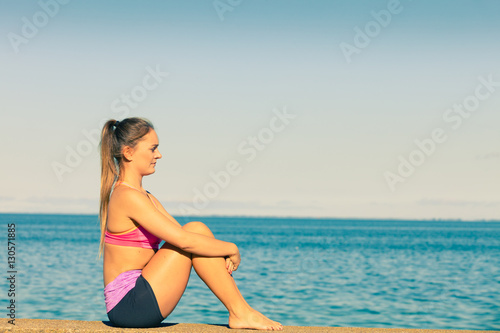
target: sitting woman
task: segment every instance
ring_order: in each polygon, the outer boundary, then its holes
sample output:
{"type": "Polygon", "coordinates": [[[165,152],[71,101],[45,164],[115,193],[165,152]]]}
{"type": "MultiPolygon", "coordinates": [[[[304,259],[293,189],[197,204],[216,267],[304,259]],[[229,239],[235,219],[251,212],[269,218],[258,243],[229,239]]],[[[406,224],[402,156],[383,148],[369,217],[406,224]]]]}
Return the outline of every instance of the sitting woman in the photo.
{"type": "Polygon", "coordinates": [[[238,289],[232,275],[240,263],[240,252],[235,244],[215,239],[209,228],[201,222],[191,222],[182,226],[165,210],[157,199],[142,187],[142,177],[154,173],[157,160],[162,157],[158,149],[159,143],[157,135],[151,123],[141,118],[127,118],[122,121],[110,120],[104,125],[101,138],[101,175],[100,208],[101,237],[100,254],[104,254],[103,263],[104,293],[108,318],[114,325],[122,327],[157,327],[174,309],[186,289],[192,266],[200,277],[229,311],[229,327],[269,330],[282,330],[282,325],[269,319],[248,305],[238,289]],[[159,248],[162,239],[164,244],[159,248]]]}

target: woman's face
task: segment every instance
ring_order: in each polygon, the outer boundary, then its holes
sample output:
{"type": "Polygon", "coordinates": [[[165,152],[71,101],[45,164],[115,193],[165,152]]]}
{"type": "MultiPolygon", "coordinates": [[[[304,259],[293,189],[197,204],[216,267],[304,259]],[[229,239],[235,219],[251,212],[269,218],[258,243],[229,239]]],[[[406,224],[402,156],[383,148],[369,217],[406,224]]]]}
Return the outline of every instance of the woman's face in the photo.
{"type": "Polygon", "coordinates": [[[134,168],[142,175],[148,175],[154,173],[155,169],[156,161],[162,157],[162,156],[158,149],[159,141],[156,132],[152,129],[143,137],[132,150],[131,159],[134,168]]]}

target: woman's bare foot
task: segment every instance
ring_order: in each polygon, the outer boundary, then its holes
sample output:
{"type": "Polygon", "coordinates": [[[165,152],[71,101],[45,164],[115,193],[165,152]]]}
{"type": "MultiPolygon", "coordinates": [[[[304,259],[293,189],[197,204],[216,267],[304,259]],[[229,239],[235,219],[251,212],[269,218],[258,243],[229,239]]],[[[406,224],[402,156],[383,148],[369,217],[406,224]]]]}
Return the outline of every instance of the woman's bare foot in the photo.
{"type": "Polygon", "coordinates": [[[236,329],[247,329],[270,330],[282,330],[283,328],[282,324],[278,322],[271,320],[263,315],[259,312],[251,308],[241,313],[235,314],[230,314],[229,319],[229,327],[236,329]]]}

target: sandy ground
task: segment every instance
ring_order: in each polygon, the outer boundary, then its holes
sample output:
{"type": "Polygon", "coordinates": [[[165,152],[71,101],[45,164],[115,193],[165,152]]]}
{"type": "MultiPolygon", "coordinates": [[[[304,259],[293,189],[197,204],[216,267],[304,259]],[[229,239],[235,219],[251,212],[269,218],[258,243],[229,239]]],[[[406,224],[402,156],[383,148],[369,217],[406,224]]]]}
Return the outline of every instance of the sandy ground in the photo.
{"type": "MultiPolygon", "coordinates": [[[[161,327],[144,329],[125,329],[112,327],[109,322],[95,321],[48,320],[36,319],[15,319],[15,325],[10,324],[7,319],[0,319],[0,332],[9,332],[13,331],[20,332],[171,332],[176,333],[180,332],[193,333],[213,333],[224,332],[228,333],[247,332],[257,332],[254,330],[236,330],[230,329],[225,325],[187,324],[163,323],[161,327]]],[[[380,333],[384,332],[391,333],[451,333],[455,332],[459,333],[500,332],[500,331],[482,331],[460,330],[437,330],[415,329],[396,329],[374,328],[352,328],[330,327],[308,327],[286,326],[282,332],[306,332],[317,333],[321,332],[338,333],[380,333]]]]}

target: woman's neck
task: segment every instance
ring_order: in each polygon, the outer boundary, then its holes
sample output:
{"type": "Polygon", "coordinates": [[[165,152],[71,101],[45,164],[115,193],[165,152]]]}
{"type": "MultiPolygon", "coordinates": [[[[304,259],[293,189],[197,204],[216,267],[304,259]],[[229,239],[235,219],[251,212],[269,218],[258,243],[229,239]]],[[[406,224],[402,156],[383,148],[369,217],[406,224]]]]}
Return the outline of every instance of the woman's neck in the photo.
{"type": "Polygon", "coordinates": [[[127,183],[127,184],[136,188],[140,190],[142,190],[142,176],[134,176],[130,174],[124,174],[120,176],[118,181],[121,182],[127,183]]]}

